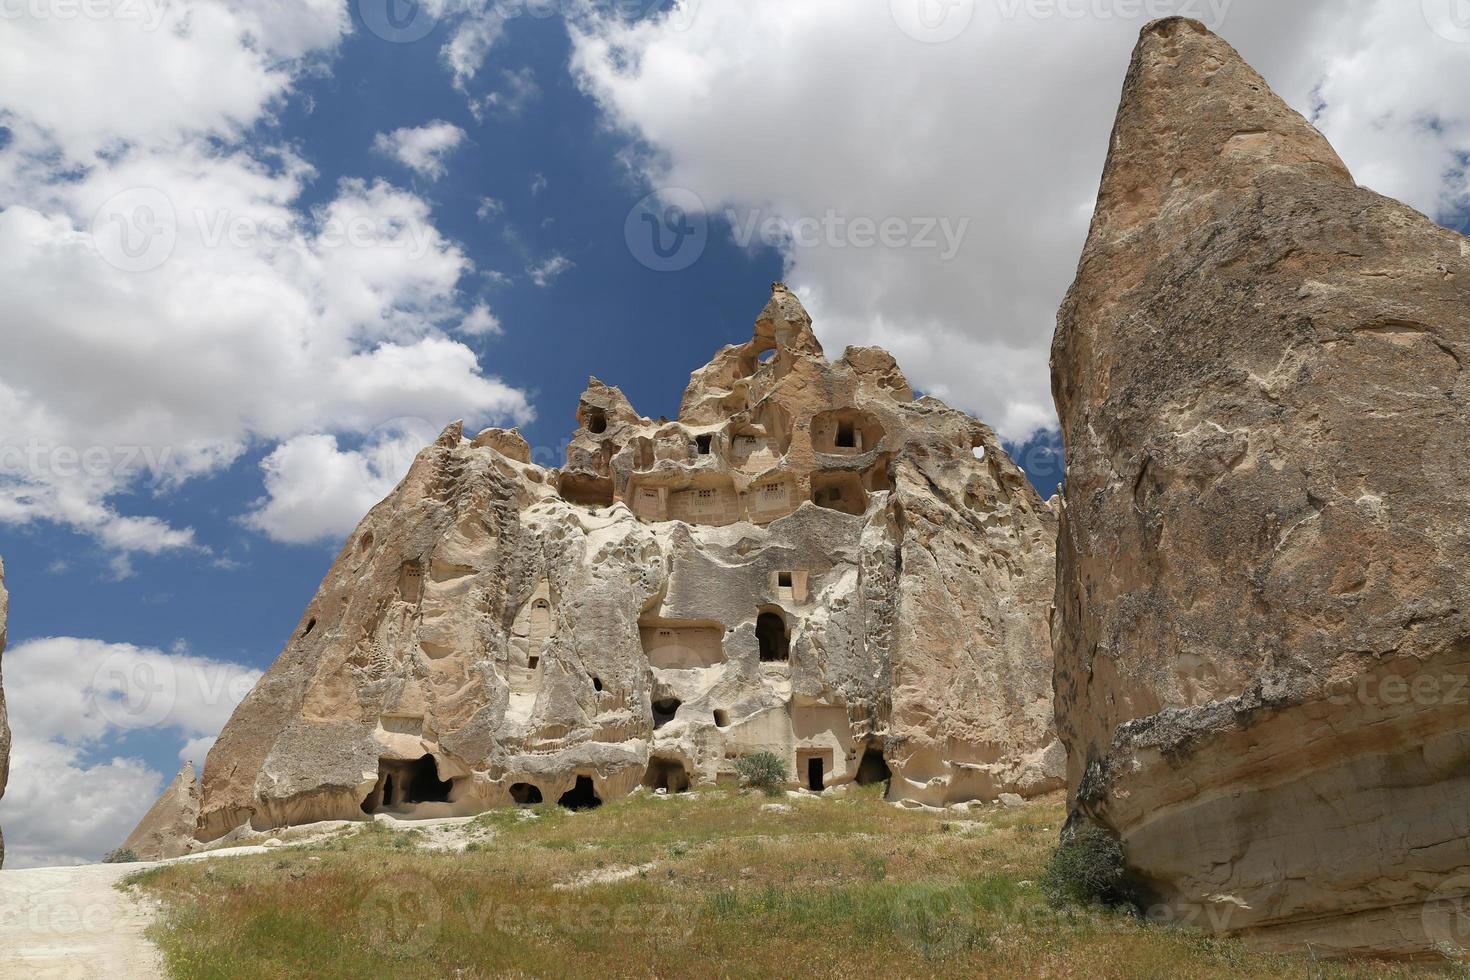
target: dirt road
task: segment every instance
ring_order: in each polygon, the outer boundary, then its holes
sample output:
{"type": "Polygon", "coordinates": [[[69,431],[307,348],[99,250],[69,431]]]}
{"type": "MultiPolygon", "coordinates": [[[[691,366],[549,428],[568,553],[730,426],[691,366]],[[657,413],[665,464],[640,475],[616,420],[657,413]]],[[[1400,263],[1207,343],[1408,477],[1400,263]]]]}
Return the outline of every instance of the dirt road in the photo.
{"type": "Polygon", "coordinates": [[[149,910],[134,897],[113,887],[125,875],[148,865],[89,865],[76,867],[0,871],[0,978],[85,978],[91,980],[156,980],[164,975],[158,950],[143,935],[152,918],[149,910]]]}

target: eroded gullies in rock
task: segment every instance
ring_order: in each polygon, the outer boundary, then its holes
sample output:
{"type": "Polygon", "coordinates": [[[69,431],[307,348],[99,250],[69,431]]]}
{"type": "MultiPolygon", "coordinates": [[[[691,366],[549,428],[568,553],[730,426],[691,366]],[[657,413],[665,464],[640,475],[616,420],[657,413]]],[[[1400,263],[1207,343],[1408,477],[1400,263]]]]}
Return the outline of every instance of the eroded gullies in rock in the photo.
{"type": "Polygon", "coordinates": [[[545,800],[578,807],[620,798],[640,787],[670,792],[732,780],[741,756],[768,751],[784,760],[792,788],[822,791],[852,783],[888,781],[890,798],[942,803],[1000,790],[1032,795],[1058,787],[1046,625],[1053,589],[1053,517],[982,424],[931,399],[917,399],[890,355],[860,347],[828,361],[796,296],[777,285],[748,343],[729,346],[692,376],[676,420],[643,418],[619,390],[593,379],[580,399],[564,467],[543,469],[514,430],[488,429],[468,439],[456,424],[419,455],[404,482],[364,520],[305,614],[293,642],[223,731],[206,767],[199,836],[211,840],[245,821],[266,828],[385,810],[402,817],[463,814],[545,800]]]}

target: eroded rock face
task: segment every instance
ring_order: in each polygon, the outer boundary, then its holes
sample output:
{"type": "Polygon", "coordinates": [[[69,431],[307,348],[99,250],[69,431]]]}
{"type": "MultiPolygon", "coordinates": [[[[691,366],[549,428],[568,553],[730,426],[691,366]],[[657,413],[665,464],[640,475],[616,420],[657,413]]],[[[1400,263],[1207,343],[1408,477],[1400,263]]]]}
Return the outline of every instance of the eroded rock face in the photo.
{"type": "MultiPolygon", "coordinates": [[[[6,712],[3,687],[3,680],[0,680],[0,798],[3,798],[5,787],[8,780],[9,759],[11,744],[11,735],[6,712]]],[[[7,640],[8,594],[4,587],[4,564],[0,561],[0,656],[4,652],[7,640]]],[[[4,853],[3,834],[0,834],[0,867],[3,867],[4,853]]]]}
{"type": "Polygon", "coordinates": [[[1131,866],[1180,917],[1215,931],[1247,932],[1263,942],[1345,952],[1418,953],[1450,940],[1449,901],[1470,892],[1470,544],[1465,358],[1470,355],[1470,243],[1401,204],[1357,186],[1327,141],[1279,99],[1226,43],[1195,22],[1173,19],[1147,27],[1133,57],[1087,248],[1058,322],[1052,371],[1068,459],[1055,625],[1057,715],[1076,812],[1121,834],[1131,866]]]}
{"type": "Polygon", "coordinates": [[[464,814],[511,803],[608,801],[642,786],[673,791],[730,777],[739,755],[769,749],[787,760],[798,785],[824,787],[892,778],[891,798],[933,803],[1061,788],[1065,762],[1052,722],[1047,614],[1054,587],[1054,519],[986,427],[930,398],[917,400],[890,355],[853,349],[829,363],[796,296],[778,285],[749,343],[727,347],[693,377],[678,420],[641,417],[619,390],[592,380],[577,409],[578,429],[561,470],[536,466],[519,434],[494,429],[467,439],[456,424],[419,456],[402,485],[366,517],[335,563],[285,651],[237,710],[207,759],[199,834],[210,840],[249,820],[257,829],[385,810],[412,815],[464,814]]]}
{"type": "Polygon", "coordinates": [[[178,857],[188,853],[192,847],[199,813],[200,797],[195,769],[192,762],[185,765],[122,845],[122,850],[130,851],[141,861],[152,861],[178,857]]]}

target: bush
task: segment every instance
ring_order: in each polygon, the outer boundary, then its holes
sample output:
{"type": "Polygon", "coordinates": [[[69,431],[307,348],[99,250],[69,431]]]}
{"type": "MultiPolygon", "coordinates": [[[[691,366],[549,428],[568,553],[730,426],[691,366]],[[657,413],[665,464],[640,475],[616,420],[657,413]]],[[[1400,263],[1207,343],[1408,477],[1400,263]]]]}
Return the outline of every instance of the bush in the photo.
{"type": "Polygon", "coordinates": [[[118,848],[106,855],[103,859],[103,863],[111,864],[116,863],[138,863],[140,860],[134,851],[128,849],[118,848]]]}
{"type": "Polygon", "coordinates": [[[767,795],[778,795],[789,779],[788,772],[785,761],[773,753],[762,752],[741,757],[734,765],[744,787],[763,790],[767,795]]]}
{"type": "Polygon", "coordinates": [[[1111,834],[1094,824],[1085,823],[1053,854],[1041,879],[1042,892],[1053,907],[1079,906],[1136,907],[1138,903],[1136,891],[1128,877],[1122,845],[1111,834]]]}

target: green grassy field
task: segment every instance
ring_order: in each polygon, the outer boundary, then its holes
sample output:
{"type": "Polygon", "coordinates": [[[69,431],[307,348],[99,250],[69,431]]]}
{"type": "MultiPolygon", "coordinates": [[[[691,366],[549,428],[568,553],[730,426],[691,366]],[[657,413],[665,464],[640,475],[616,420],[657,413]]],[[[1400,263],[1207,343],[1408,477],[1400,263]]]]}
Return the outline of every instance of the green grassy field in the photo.
{"type": "Polygon", "coordinates": [[[126,883],[162,901],[165,913],[153,932],[175,978],[594,977],[827,977],[890,976],[1097,977],[1383,977],[1424,974],[1384,964],[1321,964],[1254,953],[1239,944],[1146,924],[1121,913],[1052,910],[1037,887],[1063,819],[1061,804],[940,814],[898,810],[868,791],[842,799],[783,800],[789,812],[762,811],[766,796],[714,790],[666,800],[644,795],[575,815],[550,806],[485,814],[466,829],[467,851],[428,850],[429,836],[373,828],[314,847],[158,868],[136,875],[126,883]]]}

